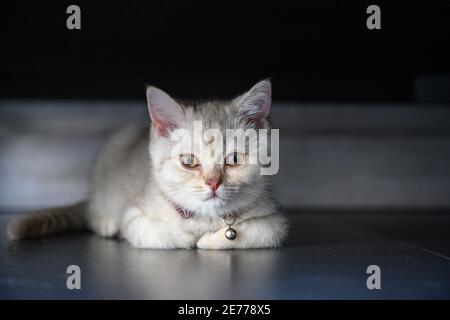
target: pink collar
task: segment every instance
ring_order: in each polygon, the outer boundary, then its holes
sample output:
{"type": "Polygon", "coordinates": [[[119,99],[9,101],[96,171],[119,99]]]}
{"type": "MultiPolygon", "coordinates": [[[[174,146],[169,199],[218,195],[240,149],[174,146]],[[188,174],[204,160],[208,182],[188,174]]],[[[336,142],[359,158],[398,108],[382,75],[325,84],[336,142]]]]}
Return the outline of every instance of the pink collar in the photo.
{"type": "MultiPolygon", "coordinates": [[[[175,208],[182,218],[187,219],[191,218],[193,216],[193,212],[184,208],[181,207],[171,201],[169,201],[175,208]]],[[[231,219],[234,221],[230,224],[232,225],[234,222],[236,218],[235,214],[231,213],[224,215],[224,217],[223,218],[227,220],[231,219]]]]}
{"type": "Polygon", "coordinates": [[[176,210],[180,215],[182,218],[187,219],[191,218],[193,214],[192,212],[186,209],[182,208],[177,205],[174,204],[176,210]]]}

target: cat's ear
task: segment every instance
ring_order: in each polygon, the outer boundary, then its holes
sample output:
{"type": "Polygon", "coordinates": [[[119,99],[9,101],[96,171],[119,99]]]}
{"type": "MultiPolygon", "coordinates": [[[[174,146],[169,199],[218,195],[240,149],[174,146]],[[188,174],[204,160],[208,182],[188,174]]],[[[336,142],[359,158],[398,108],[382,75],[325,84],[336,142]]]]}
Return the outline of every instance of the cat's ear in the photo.
{"type": "Polygon", "coordinates": [[[179,104],[172,98],[166,93],[158,88],[149,86],[146,91],[148,107],[149,113],[154,126],[161,135],[167,136],[168,132],[179,127],[184,117],[184,111],[183,107],[179,104]]]}
{"type": "Polygon", "coordinates": [[[271,103],[271,84],[270,80],[262,80],[252,87],[249,91],[238,97],[235,100],[240,114],[247,122],[252,124],[258,128],[268,128],[268,123],[267,119],[270,113],[271,103]]]}

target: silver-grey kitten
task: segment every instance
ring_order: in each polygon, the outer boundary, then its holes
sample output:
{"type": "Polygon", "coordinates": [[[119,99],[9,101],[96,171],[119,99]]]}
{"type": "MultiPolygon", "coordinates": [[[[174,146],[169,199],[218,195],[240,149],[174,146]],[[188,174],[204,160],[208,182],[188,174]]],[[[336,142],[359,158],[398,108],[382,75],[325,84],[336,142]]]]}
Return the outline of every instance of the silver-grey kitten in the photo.
{"type": "Polygon", "coordinates": [[[238,248],[262,248],[279,246],[287,233],[286,219],[278,212],[275,199],[270,187],[270,177],[260,174],[260,164],[237,163],[237,157],[245,156],[245,150],[228,150],[227,140],[225,144],[226,158],[223,163],[219,164],[199,156],[197,152],[206,152],[215,147],[216,140],[205,141],[202,137],[196,137],[193,128],[194,121],[202,121],[203,129],[214,128],[224,131],[230,129],[269,128],[268,118],[271,104],[271,83],[264,79],[243,95],[227,102],[212,101],[193,106],[181,105],[164,92],[154,87],[147,87],[148,108],[152,121],[150,128],[128,127],[115,134],[101,152],[93,170],[90,195],[86,201],[69,207],[50,209],[32,213],[11,223],[7,229],[10,239],[29,238],[87,228],[104,237],[125,238],[133,247],[156,249],[185,248],[219,249],[238,248]],[[185,128],[194,135],[194,145],[185,146],[186,152],[173,156],[174,141],[168,137],[175,128],[185,128]],[[235,221],[231,228],[237,233],[235,238],[226,236],[228,218],[230,214],[235,221]]]}

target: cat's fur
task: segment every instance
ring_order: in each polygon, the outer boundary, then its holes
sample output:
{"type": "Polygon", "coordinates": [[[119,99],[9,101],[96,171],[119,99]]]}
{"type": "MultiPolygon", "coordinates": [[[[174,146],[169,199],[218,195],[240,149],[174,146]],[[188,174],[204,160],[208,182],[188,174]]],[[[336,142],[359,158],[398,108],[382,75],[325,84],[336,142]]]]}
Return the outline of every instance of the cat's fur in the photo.
{"type": "MultiPolygon", "coordinates": [[[[213,101],[192,106],[181,105],[161,90],[150,86],[147,90],[147,100],[152,123],[151,128],[128,127],[114,135],[99,155],[93,171],[90,196],[85,202],[64,208],[56,208],[33,213],[15,221],[7,228],[10,239],[22,239],[87,228],[104,237],[120,237],[126,239],[133,247],[158,249],[181,248],[195,248],[212,249],[277,247],[285,237],[287,228],[286,220],[277,210],[276,202],[270,187],[270,176],[260,175],[260,164],[248,164],[231,168],[205,161],[199,170],[184,169],[171,155],[173,141],[168,138],[168,133],[175,128],[185,128],[191,131],[194,120],[201,120],[204,128],[216,128],[223,130],[230,128],[268,128],[268,118],[271,102],[271,84],[267,79],[258,83],[248,92],[228,102],[213,101]],[[226,227],[221,217],[228,212],[234,213],[237,217],[234,227],[239,235],[235,240],[228,240],[224,235],[226,227]],[[204,181],[211,178],[220,177],[223,181],[218,190],[219,199],[206,200],[211,191],[204,181]],[[176,204],[194,213],[190,219],[183,218],[175,208],[176,204]]],[[[200,138],[201,145],[195,145],[193,150],[206,150],[214,146],[214,141],[206,143],[200,138]]]]}

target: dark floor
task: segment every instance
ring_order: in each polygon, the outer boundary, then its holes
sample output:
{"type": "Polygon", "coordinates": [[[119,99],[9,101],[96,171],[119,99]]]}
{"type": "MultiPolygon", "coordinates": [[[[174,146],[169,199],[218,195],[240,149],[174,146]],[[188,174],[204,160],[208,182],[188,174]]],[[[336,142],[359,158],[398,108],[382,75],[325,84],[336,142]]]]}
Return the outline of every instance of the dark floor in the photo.
{"type": "Polygon", "coordinates": [[[0,298],[78,298],[87,299],[122,298],[157,299],[380,299],[450,298],[450,216],[443,214],[386,214],[317,214],[291,215],[291,231],[289,240],[283,248],[274,250],[215,251],[189,250],[141,250],[129,248],[128,243],[102,239],[90,234],[70,235],[34,241],[8,242],[4,232],[7,222],[14,215],[0,215],[1,244],[0,261],[0,298]],[[73,264],[79,265],[81,269],[81,290],[67,290],[66,285],[66,267],[73,264]],[[366,286],[366,267],[374,264],[381,267],[381,290],[368,290],[366,286]]]}

